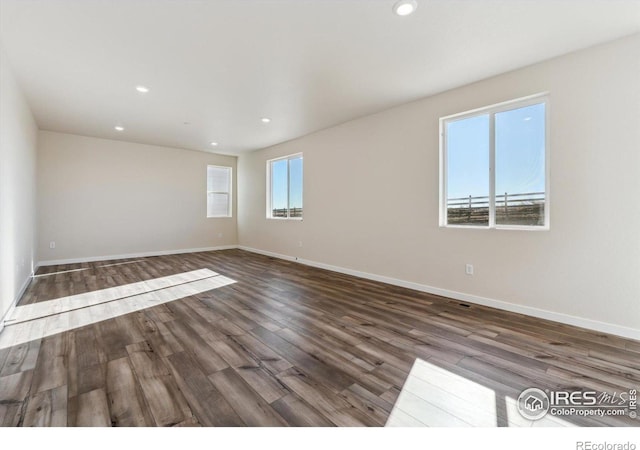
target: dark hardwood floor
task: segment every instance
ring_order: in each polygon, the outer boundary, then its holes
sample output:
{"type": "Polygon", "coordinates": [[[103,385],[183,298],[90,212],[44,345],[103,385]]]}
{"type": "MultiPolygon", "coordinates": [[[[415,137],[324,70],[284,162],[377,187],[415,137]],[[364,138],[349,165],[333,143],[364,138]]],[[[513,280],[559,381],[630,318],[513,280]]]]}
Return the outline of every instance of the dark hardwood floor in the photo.
{"type": "MultiPolygon", "coordinates": [[[[640,342],[475,305],[275,259],[239,250],[222,251],[40,268],[19,305],[47,305],[71,295],[70,303],[111,288],[207,269],[236,282],[192,294],[186,281],[178,286],[187,296],[103,320],[76,328],[72,324],[51,335],[27,326],[16,345],[0,347],[0,425],[14,426],[382,426],[386,422],[416,358],[495,393],[496,425],[512,423],[504,399],[515,399],[524,388],[587,390],[619,392],[640,387],[640,342]]],[[[640,425],[640,421],[624,417],[575,417],[562,418],[575,425],[640,425]]],[[[118,298],[108,300],[107,310],[117,311],[118,298]]],[[[162,297],[162,289],[154,287],[151,294],[162,297]]],[[[3,334],[13,328],[27,323],[7,325],[3,334]]],[[[42,320],[54,319],[55,312],[42,320]]]]}

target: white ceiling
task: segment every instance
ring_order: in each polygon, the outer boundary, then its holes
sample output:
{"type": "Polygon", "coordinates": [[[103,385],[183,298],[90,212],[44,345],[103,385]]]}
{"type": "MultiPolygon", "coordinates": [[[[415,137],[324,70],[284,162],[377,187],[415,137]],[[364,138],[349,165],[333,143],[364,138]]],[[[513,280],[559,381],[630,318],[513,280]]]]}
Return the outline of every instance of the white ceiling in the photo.
{"type": "Polygon", "coordinates": [[[640,31],[640,0],[419,0],[416,14],[402,18],[392,13],[392,0],[0,0],[0,37],[11,64],[42,129],[144,143],[235,154],[268,146],[374,112],[579,49],[640,31]],[[152,90],[143,96],[134,90],[141,83],[152,90]],[[112,127],[121,123],[127,130],[119,133],[112,127]],[[270,124],[260,122],[262,116],[273,118],[270,124]],[[220,142],[217,148],[209,146],[210,141],[220,142]]]}

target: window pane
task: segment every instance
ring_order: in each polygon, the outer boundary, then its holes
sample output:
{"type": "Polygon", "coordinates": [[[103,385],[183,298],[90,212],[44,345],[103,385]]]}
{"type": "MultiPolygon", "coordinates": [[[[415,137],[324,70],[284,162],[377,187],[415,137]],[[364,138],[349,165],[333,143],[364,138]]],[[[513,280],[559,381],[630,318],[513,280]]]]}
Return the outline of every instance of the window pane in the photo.
{"type": "Polygon", "coordinates": [[[212,193],[208,193],[207,198],[207,217],[227,217],[229,214],[229,194],[212,193]]]}
{"type": "Polygon", "coordinates": [[[447,223],[451,225],[465,225],[488,226],[489,222],[489,115],[481,115],[447,123],[446,127],[447,161],[447,223]]]}
{"type": "Polygon", "coordinates": [[[207,168],[207,191],[222,192],[229,192],[230,178],[230,168],[209,166],[207,168]]]}
{"type": "Polygon", "coordinates": [[[227,167],[207,166],[207,217],[230,217],[230,194],[231,168],[227,167]]]}
{"type": "Polygon", "coordinates": [[[496,216],[496,225],[526,225],[531,226],[544,225],[545,175],[545,105],[542,103],[495,114],[496,216]]]}
{"type": "Polygon", "coordinates": [[[302,156],[289,160],[289,199],[290,217],[302,217],[303,213],[303,161],[302,156]]]}
{"type": "Polygon", "coordinates": [[[288,173],[287,167],[289,162],[285,159],[272,162],[271,165],[271,196],[272,217],[287,217],[288,201],[288,179],[287,181],[288,173]]]}

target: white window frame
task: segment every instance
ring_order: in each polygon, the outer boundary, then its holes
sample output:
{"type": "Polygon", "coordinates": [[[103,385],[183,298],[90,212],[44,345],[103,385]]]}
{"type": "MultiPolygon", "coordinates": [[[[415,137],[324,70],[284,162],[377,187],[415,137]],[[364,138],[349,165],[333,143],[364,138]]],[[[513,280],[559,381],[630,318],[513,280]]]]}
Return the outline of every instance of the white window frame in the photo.
{"type": "Polygon", "coordinates": [[[550,229],[550,125],[549,96],[548,92],[544,92],[464,112],[442,117],[439,121],[439,148],[440,152],[439,197],[439,227],[470,229],[528,230],[535,231],[545,231],[550,229]],[[541,103],[545,104],[545,188],[544,211],[544,225],[535,226],[529,225],[501,225],[495,223],[496,210],[495,181],[495,114],[541,103]],[[447,223],[447,146],[446,125],[451,122],[476,116],[489,114],[489,148],[489,221],[489,225],[460,225],[447,223]]]}
{"type": "MultiPolygon", "coordinates": [[[[266,163],[266,183],[267,181],[266,190],[267,195],[266,204],[266,218],[274,220],[287,220],[302,221],[303,217],[289,217],[290,212],[289,207],[289,193],[290,189],[289,162],[290,160],[300,158],[303,162],[303,181],[304,179],[304,163],[303,152],[293,154],[268,160],[266,163]],[[287,217],[273,217],[272,198],[272,163],[287,159],[287,217]]],[[[304,217],[304,180],[303,183],[303,188],[302,192],[303,200],[303,215],[304,217]]]]}
{"type": "Polygon", "coordinates": [[[233,188],[233,168],[229,166],[225,166],[213,165],[209,164],[207,167],[207,192],[206,190],[207,198],[207,218],[232,218],[233,208],[233,196],[232,192],[233,188]],[[228,191],[208,191],[208,168],[210,167],[221,169],[227,169],[229,172],[229,182],[228,191]],[[228,194],[228,206],[226,215],[209,215],[208,206],[208,200],[209,194],[228,194]]]}

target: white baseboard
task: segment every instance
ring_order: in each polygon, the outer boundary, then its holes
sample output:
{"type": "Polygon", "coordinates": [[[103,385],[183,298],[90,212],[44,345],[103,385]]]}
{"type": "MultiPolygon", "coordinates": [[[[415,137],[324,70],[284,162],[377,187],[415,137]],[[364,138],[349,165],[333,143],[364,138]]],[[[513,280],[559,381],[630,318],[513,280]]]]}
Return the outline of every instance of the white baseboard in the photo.
{"type": "Polygon", "coordinates": [[[440,288],[380,275],[372,274],[355,270],[304,259],[243,246],[239,246],[236,248],[276,258],[296,262],[310,266],[393,285],[476,304],[548,320],[632,339],[640,340],[640,330],[613,324],[527,306],[440,288]]]}
{"type": "Polygon", "coordinates": [[[198,248],[182,249],[146,252],[126,254],[75,258],[69,259],[40,261],[37,266],[45,266],[71,264],[100,261],[113,260],[159,256],[178,254],[202,252],[220,250],[237,249],[238,245],[227,245],[223,246],[198,248]]]}
{"type": "Polygon", "coordinates": [[[18,292],[15,296],[9,308],[0,320],[0,334],[3,330],[5,325],[5,320],[11,317],[19,301],[23,295],[30,283],[33,278],[34,274],[37,271],[38,265],[34,270],[24,282],[18,292]]]}

